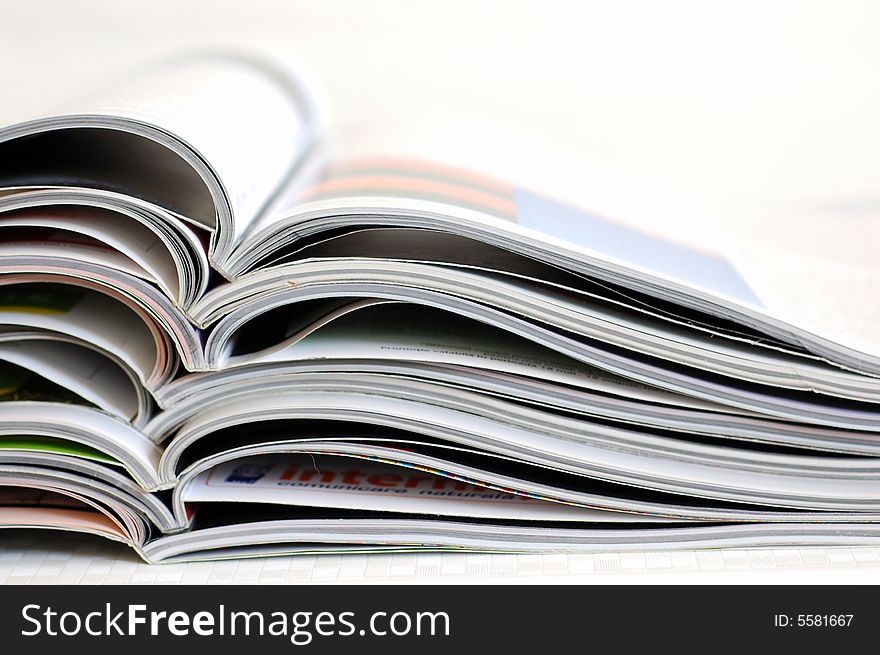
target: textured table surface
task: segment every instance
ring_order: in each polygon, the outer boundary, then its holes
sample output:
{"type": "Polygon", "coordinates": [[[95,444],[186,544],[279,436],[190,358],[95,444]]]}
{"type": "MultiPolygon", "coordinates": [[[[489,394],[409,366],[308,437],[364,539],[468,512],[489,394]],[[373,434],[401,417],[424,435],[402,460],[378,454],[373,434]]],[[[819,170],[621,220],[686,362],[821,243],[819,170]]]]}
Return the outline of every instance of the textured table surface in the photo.
{"type": "Polygon", "coordinates": [[[699,584],[765,582],[880,583],[880,547],[862,548],[718,550],[668,553],[503,555],[495,554],[414,554],[286,557],[168,565],[146,565],[124,546],[87,536],[25,533],[3,535],[0,544],[0,584],[127,584],[226,584],[400,583],[536,582],[621,583],[653,583],[676,582],[699,584]]]}

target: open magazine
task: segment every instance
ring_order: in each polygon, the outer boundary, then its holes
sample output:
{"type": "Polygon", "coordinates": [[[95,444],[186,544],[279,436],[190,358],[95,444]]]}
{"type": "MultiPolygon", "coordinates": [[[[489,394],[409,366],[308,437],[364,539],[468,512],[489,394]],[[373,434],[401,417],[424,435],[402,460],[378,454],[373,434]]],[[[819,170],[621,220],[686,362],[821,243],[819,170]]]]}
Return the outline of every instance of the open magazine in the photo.
{"type": "Polygon", "coordinates": [[[533,551],[873,543],[880,539],[880,330],[868,320],[838,331],[766,301],[763,280],[724,253],[683,244],[473,171],[426,159],[354,155],[327,140],[307,88],[284,67],[239,55],[199,53],[135,71],[107,92],[88,96],[80,103],[0,131],[0,526],[88,531],[126,543],[151,562],[299,553],[428,550],[533,551]]]}

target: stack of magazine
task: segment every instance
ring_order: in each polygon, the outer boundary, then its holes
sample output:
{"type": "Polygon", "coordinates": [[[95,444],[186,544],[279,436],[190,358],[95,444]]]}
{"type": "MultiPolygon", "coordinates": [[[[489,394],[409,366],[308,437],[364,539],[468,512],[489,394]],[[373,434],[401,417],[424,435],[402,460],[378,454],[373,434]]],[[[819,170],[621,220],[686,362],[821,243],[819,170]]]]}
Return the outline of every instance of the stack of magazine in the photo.
{"type": "Polygon", "coordinates": [[[864,339],[836,337],[783,319],[729,259],[453,166],[391,157],[351,157],[325,146],[311,96],[286,70],[246,57],[212,54],[188,56],[133,72],[108,92],[88,96],[78,105],[0,130],[0,527],[84,531],[127,543],[150,562],[321,552],[469,550],[506,552],[632,550],[746,546],[876,544],[880,538],[880,348],[875,325],[864,326],[864,339]]]}

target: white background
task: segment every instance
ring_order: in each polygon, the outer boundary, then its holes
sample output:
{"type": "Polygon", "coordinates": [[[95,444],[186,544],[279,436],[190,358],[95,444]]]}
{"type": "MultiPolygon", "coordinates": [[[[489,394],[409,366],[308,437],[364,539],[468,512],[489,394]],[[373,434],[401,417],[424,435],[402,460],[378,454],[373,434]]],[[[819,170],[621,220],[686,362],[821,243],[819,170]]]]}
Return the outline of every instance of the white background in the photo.
{"type": "MultiPolygon", "coordinates": [[[[630,221],[686,239],[717,240],[733,229],[739,239],[804,239],[840,228],[877,239],[880,227],[880,2],[465,2],[249,1],[53,2],[4,0],[0,6],[0,123],[7,123],[103,82],[152,57],[197,46],[240,46],[284,57],[309,73],[323,98],[329,132],[344,135],[383,127],[399,137],[458,134],[469,147],[458,156],[473,165],[589,207],[610,208],[630,221]],[[806,229],[817,217],[826,222],[823,230],[806,229]]],[[[24,553],[4,535],[0,540],[0,580],[74,576],[88,570],[123,570],[147,580],[200,576],[254,580],[241,571],[284,568],[284,579],[314,578],[329,568],[381,571],[365,580],[402,579],[392,571],[430,570],[429,579],[501,579],[519,572],[530,577],[640,580],[647,570],[690,581],[777,579],[880,581],[880,549],[664,555],[610,559],[606,556],[523,558],[382,557],[360,565],[357,558],[192,567],[189,575],[143,569],[129,560],[114,564],[112,548],[86,546],[81,558],[68,558],[56,547],[24,553]]],[[[445,137],[432,145],[440,151],[451,147],[445,137]]],[[[879,243],[860,243],[871,253],[879,243]]]]}

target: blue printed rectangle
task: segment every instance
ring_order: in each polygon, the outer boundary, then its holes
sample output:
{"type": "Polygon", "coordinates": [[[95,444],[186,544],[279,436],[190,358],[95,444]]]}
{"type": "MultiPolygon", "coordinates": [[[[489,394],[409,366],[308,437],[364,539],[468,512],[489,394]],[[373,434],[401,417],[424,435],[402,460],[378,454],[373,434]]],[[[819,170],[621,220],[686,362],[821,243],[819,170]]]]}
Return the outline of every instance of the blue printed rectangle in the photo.
{"type": "Polygon", "coordinates": [[[668,240],[526,191],[516,190],[517,221],[522,226],[591,250],[602,255],[680,280],[688,285],[696,285],[750,304],[761,306],[761,301],[732,264],[723,257],[668,240]]]}

